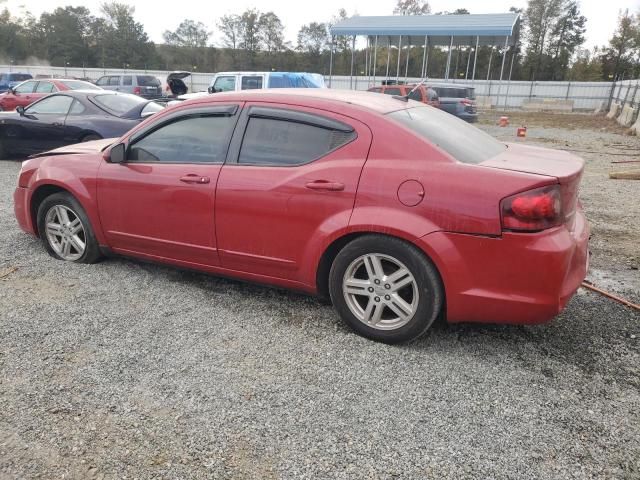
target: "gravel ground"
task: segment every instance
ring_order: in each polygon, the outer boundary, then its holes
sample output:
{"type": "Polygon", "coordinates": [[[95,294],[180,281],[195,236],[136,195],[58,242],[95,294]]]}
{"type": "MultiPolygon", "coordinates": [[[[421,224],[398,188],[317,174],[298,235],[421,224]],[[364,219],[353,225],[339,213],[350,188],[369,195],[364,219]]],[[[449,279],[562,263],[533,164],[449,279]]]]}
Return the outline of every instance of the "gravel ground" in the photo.
{"type": "MultiPolygon", "coordinates": [[[[533,327],[439,325],[420,341],[406,346],[385,346],[360,338],[343,327],[331,308],[301,295],[120,259],[110,259],[90,267],[51,260],[38,241],[20,232],[13,217],[11,196],[20,164],[0,161],[0,276],[18,267],[0,280],[0,479],[52,478],[167,478],[432,478],[437,479],[640,478],[640,314],[604,298],[581,290],[560,317],[548,325],[533,327]]],[[[638,297],[638,210],[640,182],[605,180],[609,159],[586,153],[588,162],[583,193],[585,208],[594,221],[593,261],[598,278],[614,291],[638,297]]],[[[593,131],[531,129],[528,141],[578,145],[606,149],[593,131]]],[[[637,144],[637,140],[604,131],[606,142],[637,144]]],[[[487,125],[482,127],[505,139],[514,133],[487,125]]]]}

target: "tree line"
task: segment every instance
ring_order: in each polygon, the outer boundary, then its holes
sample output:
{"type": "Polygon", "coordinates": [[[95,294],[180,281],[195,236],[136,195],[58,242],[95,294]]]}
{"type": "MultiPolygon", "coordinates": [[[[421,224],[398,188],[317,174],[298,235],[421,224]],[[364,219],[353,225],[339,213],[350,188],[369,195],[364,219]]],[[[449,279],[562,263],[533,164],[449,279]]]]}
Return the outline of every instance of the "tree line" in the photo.
{"type": "MultiPolygon", "coordinates": [[[[114,1],[102,4],[96,16],[88,8],[68,6],[43,13],[37,18],[27,11],[12,12],[5,6],[0,13],[0,63],[23,63],[46,62],[54,66],[182,70],[210,72],[232,70],[290,70],[329,73],[331,38],[329,31],[331,25],[350,16],[344,8],[329,20],[302,25],[293,44],[284,37],[284,23],[274,12],[250,9],[238,14],[225,15],[215,21],[215,30],[199,21],[186,19],[173,31],[164,31],[163,43],[155,44],[149,38],[142,23],[135,18],[135,7],[114,1]]],[[[529,0],[526,9],[510,9],[522,15],[516,45],[505,50],[501,46],[481,47],[475,52],[473,46],[453,46],[450,77],[470,79],[474,66],[477,78],[498,78],[503,55],[514,80],[607,80],[638,77],[640,73],[640,15],[622,11],[608,44],[589,50],[583,48],[587,23],[578,0],[529,0]]],[[[334,55],[333,74],[348,75],[351,68],[351,38],[336,37],[333,44],[334,55]]],[[[422,70],[423,46],[416,45],[403,49],[401,75],[419,76],[422,70]]],[[[396,0],[393,13],[397,15],[423,15],[433,13],[426,0],[396,0]]],[[[449,53],[447,47],[432,47],[429,52],[428,76],[443,77],[449,53]]],[[[356,75],[372,72],[373,57],[360,40],[354,53],[356,75]]],[[[384,46],[378,49],[375,66],[378,76],[386,74],[387,53],[393,58],[390,76],[396,75],[397,48],[388,53],[384,46]]],[[[470,14],[466,8],[434,14],[470,14]]]]}

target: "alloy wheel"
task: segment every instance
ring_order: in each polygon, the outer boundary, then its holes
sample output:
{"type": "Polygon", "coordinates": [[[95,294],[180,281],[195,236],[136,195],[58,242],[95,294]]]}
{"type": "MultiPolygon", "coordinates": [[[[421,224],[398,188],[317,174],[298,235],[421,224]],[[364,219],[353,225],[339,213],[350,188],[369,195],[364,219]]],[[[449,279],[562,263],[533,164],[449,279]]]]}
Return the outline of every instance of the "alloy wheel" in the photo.
{"type": "Polygon", "coordinates": [[[46,235],[48,241],[51,247],[61,259],[69,261],[76,261],[82,257],[86,248],[86,235],[83,224],[77,214],[69,208],[63,205],[53,205],[47,212],[45,217],[46,235]]]}
{"type": "Polygon", "coordinates": [[[400,328],[408,323],[413,317],[417,309],[419,300],[419,293],[417,283],[413,274],[403,263],[391,256],[378,253],[373,253],[360,256],[353,261],[346,270],[343,278],[342,289],[348,307],[355,316],[364,324],[375,329],[384,330],[392,330],[400,328]]]}

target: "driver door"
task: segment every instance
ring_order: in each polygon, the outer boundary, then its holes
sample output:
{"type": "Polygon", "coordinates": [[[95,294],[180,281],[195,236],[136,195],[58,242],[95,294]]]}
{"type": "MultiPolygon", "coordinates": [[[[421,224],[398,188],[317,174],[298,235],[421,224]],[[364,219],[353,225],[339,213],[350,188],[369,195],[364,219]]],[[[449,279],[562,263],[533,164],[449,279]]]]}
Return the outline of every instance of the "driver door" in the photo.
{"type": "Polygon", "coordinates": [[[64,128],[66,117],[74,101],[72,97],[64,95],[52,95],[33,104],[26,108],[22,117],[18,150],[30,153],[36,153],[60,147],[65,144],[65,132],[64,128]]]}
{"type": "Polygon", "coordinates": [[[103,230],[109,245],[115,252],[175,262],[185,266],[214,266],[219,264],[214,227],[215,189],[221,167],[225,160],[229,144],[238,116],[239,105],[226,105],[198,109],[166,116],[128,139],[124,164],[102,162],[98,173],[97,192],[99,212],[103,230]]]}

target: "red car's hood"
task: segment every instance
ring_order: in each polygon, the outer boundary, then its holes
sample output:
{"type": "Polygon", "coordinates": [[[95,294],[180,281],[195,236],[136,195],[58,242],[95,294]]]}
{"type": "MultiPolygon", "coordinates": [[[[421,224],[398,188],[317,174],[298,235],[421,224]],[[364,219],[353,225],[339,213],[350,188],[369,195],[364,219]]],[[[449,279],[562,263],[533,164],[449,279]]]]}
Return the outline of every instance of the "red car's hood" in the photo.
{"type": "Polygon", "coordinates": [[[87,154],[100,152],[118,140],[115,138],[111,138],[109,139],[103,139],[85,142],[66,146],[33,155],[29,158],[34,158],[50,156],[73,154],[87,154]]]}
{"type": "Polygon", "coordinates": [[[479,165],[490,167],[556,177],[562,184],[572,183],[580,178],[585,162],[579,157],[568,152],[538,147],[515,144],[507,144],[507,149],[499,155],[483,162],[479,165]]]}

